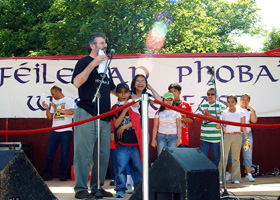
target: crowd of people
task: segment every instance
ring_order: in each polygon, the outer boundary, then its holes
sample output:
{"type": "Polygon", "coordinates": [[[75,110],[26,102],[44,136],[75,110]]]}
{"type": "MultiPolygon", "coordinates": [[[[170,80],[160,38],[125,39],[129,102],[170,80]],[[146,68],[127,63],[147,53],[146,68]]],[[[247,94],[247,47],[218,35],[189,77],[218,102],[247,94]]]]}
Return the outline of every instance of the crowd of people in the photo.
{"type": "MultiPolygon", "coordinates": [[[[100,188],[102,197],[113,197],[113,194],[102,189],[105,180],[109,159],[111,160],[111,180],[110,185],[115,185],[116,197],[120,199],[124,197],[132,178],[135,190],[142,180],[142,158],[141,106],[139,102],[111,115],[100,119],[100,157],[98,158],[97,139],[98,131],[98,125],[96,120],[83,124],[74,127],[74,149],[75,199],[89,199],[94,197],[100,188]],[[93,163],[91,171],[90,192],[88,190],[88,174],[90,170],[91,163],[93,163]],[[100,165],[98,170],[98,159],[100,165]]],[[[59,102],[53,102],[51,112],[46,104],[42,104],[47,111],[48,119],[57,119],[51,113],[68,115],[72,119],[74,111],[74,122],[79,121],[114,110],[145,94],[170,105],[192,113],[192,108],[190,104],[181,98],[182,85],[174,82],[168,86],[166,93],[161,96],[148,82],[147,77],[138,73],[133,79],[130,87],[125,83],[114,84],[110,70],[105,73],[98,67],[109,58],[104,54],[107,48],[106,37],[101,33],[94,33],[88,39],[86,45],[89,55],[77,61],[71,81],[78,90],[79,98],[76,109],[70,101],[68,108],[61,109],[59,102]],[[92,101],[96,93],[100,83],[102,83],[100,90],[99,105],[92,101]],[[117,103],[111,107],[110,94],[116,95],[117,103]]],[[[224,135],[225,162],[229,162],[227,179],[238,185],[241,181],[240,164],[240,153],[242,148],[247,181],[255,181],[251,173],[253,140],[250,128],[241,127],[215,123],[210,120],[202,120],[173,110],[161,105],[155,114],[151,143],[152,147],[157,148],[158,156],[164,147],[170,147],[189,148],[189,133],[188,124],[197,120],[201,122],[200,149],[208,157],[210,148],[212,153],[212,161],[219,169],[221,182],[222,178],[221,139],[221,131],[224,135]]],[[[207,102],[200,105],[197,114],[211,118],[222,119],[229,121],[247,123],[256,123],[257,117],[255,110],[249,103],[251,97],[247,94],[241,95],[241,106],[237,107],[237,98],[234,94],[227,97],[227,108],[217,101],[217,92],[213,87],[207,90],[207,102]]],[[[57,147],[51,147],[54,140],[50,137],[45,176],[45,180],[51,177],[51,167],[54,154],[57,147]]],[[[65,164],[61,164],[61,180],[64,180],[65,170],[65,164]]],[[[53,96],[56,100],[62,99],[65,95],[53,96]]],[[[68,147],[63,153],[69,153],[68,147]]],[[[52,88],[52,92],[57,90],[52,88]]],[[[65,157],[62,162],[66,162],[65,157]]]]}

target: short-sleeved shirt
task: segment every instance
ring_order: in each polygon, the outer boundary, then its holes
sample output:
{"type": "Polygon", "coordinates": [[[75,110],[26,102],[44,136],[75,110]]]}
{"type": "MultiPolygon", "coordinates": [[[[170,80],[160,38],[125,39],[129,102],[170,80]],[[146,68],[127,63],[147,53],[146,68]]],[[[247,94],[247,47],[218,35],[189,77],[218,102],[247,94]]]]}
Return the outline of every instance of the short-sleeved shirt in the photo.
{"type": "MultiPolygon", "coordinates": [[[[250,123],[251,111],[247,110],[246,108],[242,108],[239,106],[236,107],[241,110],[245,113],[246,118],[245,122],[249,124],[250,123]]],[[[251,127],[246,127],[247,131],[247,133],[251,132],[251,127]]]]}
{"type": "MultiPolygon", "coordinates": [[[[223,120],[228,121],[241,123],[241,118],[245,116],[245,114],[242,110],[238,109],[236,109],[236,112],[232,113],[234,112],[229,112],[227,108],[222,114],[223,116],[223,120]]],[[[224,130],[226,133],[237,132],[241,132],[241,130],[240,126],[237,126],[229,125],[228,124],[224,126],[224,130]]]]}
{"type": "MultiPolygon", "coordinates": [[[[97,90],[102,79],[103,73],[98,74],[97,67],[95,67],[90,74],[88,78],[85,83],[84,83],[78,88],[78,92],[80,100],[78,101],[77,105],[85,110],[90,114],[93,116],[97,116],[97,99],[94,104],[92,101],[97,90]]],[[[111,110],[110,94],[112,90],[116,87],[112,79],[111,73],[109,68],[109,77],[106,75],[104,79],[101,87],[100,92],[101,98],[100,96],[99,102],[100,114],[106,113],[107,112],[111,110]]],[[[73,83],[74,78],[84,70],[94,59],[90,56],[86,56],[78,61],[76,65],[73,74],[71,83],[72,82],[73,83]]],[[[106,121],[110,121],[110,116],[100,119],[106,121]]]]}
{"type": "MultiPolygon", "coordinates": [[[[121,138],[118,138],[116,133],[118,129],[122,126],[131,122],[130,116],[129,116],[128,112],[127,112],[124,118],[119,127],[117,127],[116,126],[114,135],[115,137],[115,144],[116,146],[120,144],[126,146],[136,146],[138,145],[138,141],[136,136],[135,131],[133,127],[131,127],[125,130],[124,131],[121,138]]],[[[120,112],[112,114],[116,118],[118,118],[122,112],[121,110],[120,112]]],[[[112,110],[116,109],[120,107],[120,105],[116,104],[112,107],[112,110]]]]}
{"type": "Polygon", "coordinates": [[[164,134],[177,134],[177,126],[176,119],[180,118],[180,113],[176,111],[170,109],[168,110],[164,110],[155,114],[155,118],[159,118],[159,123],[158,132],[164,134]]]}
{"type": "MultiPolygon", "coordinates": [[[[221,130],[217,129],[216,128],[217,123],[215,122],[207,121],[203,121],[202,125],[201,126],[201,136],[200,138],[201,140],[209,142],[214,143],[220,142],[221,136],[221,130]]],[[[197,112],[197,114],[202,115],[206,112],[203,110],[208,110],[212,117],[213,116],[218,118],[220,117],[219,110],[220,112],[219,107],[220,107],[222,112],[226,108],[216,102],[210,105],[208,101],[207,103],[201,104],[197,112]]]]}
{"type": "MultiPolygon", "coordinates": [[[[73,115],[66,115],[62,113],[60,113],[54,110],[54,109],[51,105],[50,112],[51,113],[53,113],[53,120],[52,127],[58,127],[56,126],[66,125],[72,123],[73,115]]],[[[55,104],[58,109],[63,110],[67,110],[74,109],[74,106],[75,104],[73,99],[65,96],[65,97],[58,100],[53,99],[53,103],[55,104]]],[[[54,130],[57,132],[68,131],[72,131],[72,127],[68,127],[68,128],[54,130]]]]}

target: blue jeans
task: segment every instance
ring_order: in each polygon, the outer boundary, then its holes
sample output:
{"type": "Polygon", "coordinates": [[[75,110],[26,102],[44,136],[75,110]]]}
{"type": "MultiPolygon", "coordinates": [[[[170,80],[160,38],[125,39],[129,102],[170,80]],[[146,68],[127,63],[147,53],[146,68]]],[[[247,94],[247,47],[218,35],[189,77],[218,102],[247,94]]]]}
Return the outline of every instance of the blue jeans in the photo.
{"type": "Polygon", "coordinates": [[[209,149],[211,146],[212,157],[212,161],[217,167],[219,166],[220,156],[220,142],[214,143],[209,142],[202,140],[200,142],[200,148],[203,153],[208,157],[209,149]]]}
{"type": "Polygon", "coordinates": [[[138,146],[125,146],[118,144],[120,145],[117,145],[115,150],[116,166],[116,180],[117,184],[115,190],[118,191],[124,191],[124,193],[127,189],[126,187],[127,177],[127,166],[129,165],[132,178],[134,182],[134,188],[136,189],[138,186],[142,181],[142,165],[140,157],[139,148],[138,146]]]}
{"type": "Polygon", "coordinates": [[[157,138],[157,146],[158,156],[159,156],[164,146],[165,147],[177,147],[177,144],[178,136],[174,134],[175,135],[170,135],[166,134],[158,133],[157,138]]]}
{"type": "Polygon", "coordinates": [[[59,132],[55,131],[51,131],[49,136],[48,149],[46,160],[46,165],[44,171],[44,175],[48,176],[52,175],[53,160],[58,146],[60,143],[61,151],[61,160],[59,170],[59,174],[61,175],[65,175],[67,172],[68,162],[70,147],[72,139],[72,131],[65,131],[59,132]]]}
{"type": "MultiPolygon", "coordinates": [[[[246,151],[245,152],[244,148],[242,148],[243,156],[243,165],[246,166],[252,166],[252,155],[253,149],[252,149],[250,148],[246,151]]],[[[252,133],[251,131],[247,133],[248,135],[248,139],[250,140],[250,144],[252,148],[253,148],[253,138],[252,133]]],[[[243,142],[243,147],[245,144],[245,140],[243,132],[242,134],[243,142]]]]}

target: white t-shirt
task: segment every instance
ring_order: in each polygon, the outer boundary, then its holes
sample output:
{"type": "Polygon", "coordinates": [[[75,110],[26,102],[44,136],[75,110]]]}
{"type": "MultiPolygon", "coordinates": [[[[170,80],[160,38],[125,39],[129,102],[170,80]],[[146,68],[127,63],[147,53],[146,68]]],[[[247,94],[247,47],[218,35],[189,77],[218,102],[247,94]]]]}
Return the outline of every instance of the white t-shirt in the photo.
{"type": "MultiPolygon", "coordinates": [[[[72,123],[73,115],[65,115],[61,113],[57,113],[57,111],[54,111],[53,107],[51,105],[50,113],[54,113],[53,117],[53,121],[52,126],[53,127],[64,125],[72,123]]],[[[56,105],[58,109],[65,110],[74,109],[74,106],[75,104],[73,99],[68,97],[64,97],[64,98],[57,100],[53,99],[53,103],[56,105]]],[[[54,130],[57,132],[68,131],[72,131],[72,127],[68,127],[68,128],[54,130]]]]}
{"type": "Polygon", "coordinates": [[[155,114],[155,118],[159,118],[159,126],[158,131],[159,133],[168,134],[177,134],[177,128],[176,119],[180,118],[180,113],[176,111],[169,109],[171,110],[166,110],[159,112],[155,114]]]}
{"type": "MultiPolygon", "coordinates": [[[[241,123],[241,118],[245,116],[245,113],[240,109],[236,108],[236,112],[233,113],[228,111],[228,109],[227,109],[222,113],[223,117],[223,120],[228,121],[234,122],[238,122],[241,123]]],[[[226,124],[224,127],[226,133],[235,132],[241,132],[241,127],[239,126],[234,126],[226,124]]]]}
{"type": "MultiPolygon", "coordinates": [[[[248,109],[242,108],[239,106],[236,107],[241,110],[245,113],[245,118],[246,116],[245,122],[248,124],[250,124],[250,121],[251,111],[246,110],[248,109]]],[[[251,130],[251,127],[246,127],[247,131],[248,134],[251,130]]]]}

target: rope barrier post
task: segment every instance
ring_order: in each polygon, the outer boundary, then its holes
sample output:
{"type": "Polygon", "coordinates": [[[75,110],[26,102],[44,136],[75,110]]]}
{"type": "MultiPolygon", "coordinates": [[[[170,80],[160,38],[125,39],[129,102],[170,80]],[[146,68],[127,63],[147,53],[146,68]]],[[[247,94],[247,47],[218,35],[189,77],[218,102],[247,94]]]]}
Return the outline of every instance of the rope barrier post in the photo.
{"type": "Polygon", "coordinates": [[[149,156],[149,133],[148,129],[149,131],[148,105],[148,96],[147,94],[143,94],[142,97],[142,109],[141,107],[142,115],[142,137],[143,161],[143,175],[142,188],[143,200],[149,200],[149,156]]]}

